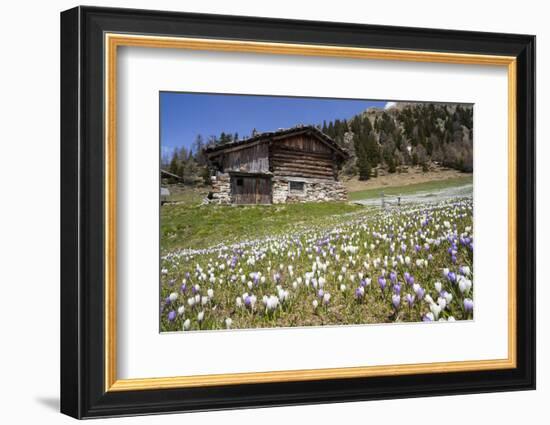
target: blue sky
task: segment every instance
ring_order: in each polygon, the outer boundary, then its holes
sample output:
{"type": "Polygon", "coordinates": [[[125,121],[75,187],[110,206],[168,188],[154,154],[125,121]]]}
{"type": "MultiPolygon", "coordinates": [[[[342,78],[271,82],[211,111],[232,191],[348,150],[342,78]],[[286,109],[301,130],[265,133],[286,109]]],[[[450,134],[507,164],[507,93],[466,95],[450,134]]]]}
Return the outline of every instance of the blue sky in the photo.
{"type": "Polygon", "coordinates": [[[386,101],[351,100],[347,99],[312,98],[239,95],[160,92],[161,151],[162,155],[171,154],[174,148],[183,146],[190,148],[199,133],[205,140],[211,135],[219,136],[221,132],[233,134],[237,132],[240,138],[250,135],[254,127],[260,132],[277,130],[279,128],[288,128],[299,124],[310,125],[322,124],[323,120],[346,119],[370,107],[385,107],[386,101]]]}

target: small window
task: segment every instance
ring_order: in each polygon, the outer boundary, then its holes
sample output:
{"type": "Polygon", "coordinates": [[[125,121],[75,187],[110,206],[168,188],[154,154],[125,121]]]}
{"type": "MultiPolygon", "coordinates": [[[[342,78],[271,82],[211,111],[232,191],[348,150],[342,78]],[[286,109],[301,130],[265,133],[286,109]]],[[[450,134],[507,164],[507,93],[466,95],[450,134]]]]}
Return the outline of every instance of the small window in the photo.
{"type": "Polygon", "coordinates": [[[304,190],[304,182],[294,181],[290,181],[289,183],[291,192],[303,192],[304,190]]]}
{"type": "Polygon", "coordinates": [[[237,178],[236,183],[237,186],[243,186],[243,178],[237,178]]]}

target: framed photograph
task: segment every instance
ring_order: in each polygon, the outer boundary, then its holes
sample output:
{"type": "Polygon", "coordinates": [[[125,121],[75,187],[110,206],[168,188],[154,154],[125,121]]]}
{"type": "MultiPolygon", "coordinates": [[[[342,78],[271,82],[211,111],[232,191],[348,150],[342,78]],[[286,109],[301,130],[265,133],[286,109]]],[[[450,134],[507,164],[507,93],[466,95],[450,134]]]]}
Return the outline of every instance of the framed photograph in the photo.
{"type": "Polygon", "coordinates": [[[61,193],[62,197],[61,362],[61,412],[80,418],[535,389],[535,36],[119,9],[79,7],[61,13],[61,193]]]}

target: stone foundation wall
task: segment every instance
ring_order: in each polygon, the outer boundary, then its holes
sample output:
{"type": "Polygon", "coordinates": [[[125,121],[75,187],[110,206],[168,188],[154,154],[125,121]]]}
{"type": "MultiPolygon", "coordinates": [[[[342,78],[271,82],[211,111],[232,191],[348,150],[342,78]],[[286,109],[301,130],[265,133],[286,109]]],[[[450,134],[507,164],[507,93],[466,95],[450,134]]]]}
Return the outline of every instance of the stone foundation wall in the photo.
{"type": "Polygon", "coordinates": [[[211,177],[212,185],[212,202],[222,204],[231,204],[231,189],[230,178],[229,174],[218,174],[211,177]]]}
{"type": "Polygon", "coordinates": [[[347,191],[344,185],[339,181],[315,179],[291,179],[294,181],[304,181],[304,188],[303,192],[289,191],[289,179],[282,177],[277,177],[273,179],[272,186],[273,194],[272,199],[273,203],[304,202],[339,201],[347,201],[347,191]]]}
{"type": "MultiPolygon", "coordinates": [[[[347,201],[347,191],[344,185],[339,181],[316,179],[308,179],[288,178],[280,177],[272,177],[272,200],[273,204],[295,202],[311,202],[334,201],[347,201]],[[289,181],[304,181],[304,188],[303,192],[289,191],[289,181]]],[[[231,186],[229,174],[218,174],[211,178],[212,182],[212,195],[211,202],[221,204],[231,204],[231,186]]]]}

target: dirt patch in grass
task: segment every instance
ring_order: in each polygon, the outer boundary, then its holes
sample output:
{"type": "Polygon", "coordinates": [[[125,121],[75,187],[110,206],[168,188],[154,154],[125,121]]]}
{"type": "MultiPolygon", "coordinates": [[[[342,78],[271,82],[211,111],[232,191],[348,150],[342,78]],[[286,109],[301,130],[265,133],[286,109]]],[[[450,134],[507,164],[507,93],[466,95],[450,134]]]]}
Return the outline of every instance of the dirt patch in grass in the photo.
{"type": "Polygon", "coordinates": [[[451,169],[439,168],[425,172],[423,172],[421,167],[409,167],[407,172],[389,174],[372,178],[366,181],[359,181],[357,177],[352,178],[348,180],[343,181],[349,192],[353,192],[371,189],[405,186],[413,184],[452,179],[468,177],[472,175],[451,169]]]}

